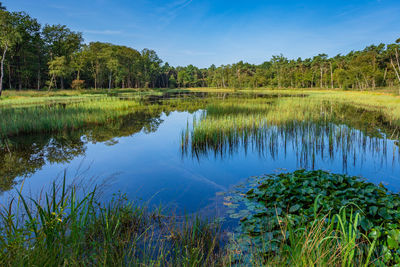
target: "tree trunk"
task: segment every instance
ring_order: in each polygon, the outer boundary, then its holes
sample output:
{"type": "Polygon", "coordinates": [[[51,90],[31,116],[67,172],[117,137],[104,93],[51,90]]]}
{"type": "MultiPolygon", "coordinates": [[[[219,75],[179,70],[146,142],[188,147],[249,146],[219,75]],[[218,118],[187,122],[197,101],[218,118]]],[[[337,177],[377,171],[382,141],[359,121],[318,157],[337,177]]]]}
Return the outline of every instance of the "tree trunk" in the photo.
{"type": "Polygon", "coordinates": [[[391,64],[394,70],[399,81],[400,83],[400,77],[399,72],[398,72],[396,67],[393,62],[393,59],[391,59],[391,64]]]}
{"type": "Polygon", "coordinates": [[[330,61],[330,69],[331,83],[331,88],[333,89],[334,88],[333,77],[333,71],[332,64],[330,61]]]}
{"type": "Polygon", "coordinates": [[[387,68],[386,66],[383,79],[386,84],[387,80],[386,82],[387,71],[387,68]]]}
{"type": "Polygon", "coordinates": [[[40,66],[37,74],[37,90],[40,90],[40,85],[41,77],[40,66]]]}
{"type": "Polygon", "coordinates": [[[9,82],[8,80],[9,84],[9,89],[12,89],[12,85],[11,74],[11,69],[10,65],[12,64],[8,64],[8,78],[9,82]]]}
{"type": "MultiPolygon", "coordinates": [[[[391,59],[391,65],[392,65],[394,70],[395,70],[396,75],[399,81],[400,84],[400,76],[393,62],[393,59],[391,59]]],[[[399,87],[399,95],[400,93],[400,85],[399,87]]]]}
{"type": "Polygon", "coordinates": [[[398,51],[399,50],[395,49],[396,57],[397,65],[399,69],[400,72],[400,64],[398,51]]]}
{"type": "Polygon", "coordinates": [[[320,68],[320,87],[322,90],[323,86],[323,70],[321,66],[320,68]]]}
{"type": "Polygon", "coordinates": [[[53,75],[52,74],[51,79],[49,85],[48,91],[50,91],[53,85],[53,80],[55,80],[55,76],[53,75]]]}
{"type": "Polygon", "coordinates": [[[3,87],[3,83],[4,71],[4,62],[6,54],[8,47],[7,43],[6,45],[3,53],[3,56],[1,60],[1,65],[0,69],[1,67],[0,83],[0,95],[1,97],[3,87]]]}
{"type": "Polygon", "coordinates": [[[109,89],[108,87],[109,91],[111,88],[111,84],[112,74],[110,71],[109,78],[109,89]]]}
{"type": "Polygon", "coordinates": [[[313,70],[312,73],[312,77],[311,84],[311,88],[313,88],[314,84],[314,78],[315,74],[313,70]]]}

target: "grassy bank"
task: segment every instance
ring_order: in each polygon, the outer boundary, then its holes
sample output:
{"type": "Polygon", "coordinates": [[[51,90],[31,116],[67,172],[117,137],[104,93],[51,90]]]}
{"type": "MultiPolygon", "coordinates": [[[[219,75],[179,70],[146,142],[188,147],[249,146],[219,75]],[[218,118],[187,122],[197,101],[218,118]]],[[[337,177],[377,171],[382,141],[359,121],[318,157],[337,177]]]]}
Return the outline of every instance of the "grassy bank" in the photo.
{"type": "Polygon", "coordinates": [[[246,193],[230,197],[226,205],[234,209],[242,209],[232,198],[246,202],[246,212],[230,213],[232,217],[240,218],[241,232],[224,237],[219,223],[191,216],[182,218],[159,210],[152,210],[126,199],[125,195],[118,195],[110,203],[104,204],[97,203],[97,190],[81,195],[76,188],[53,184],[51,191],[41,199],[29,199],[20,195],[6,206],[2,207],[0,213],[0,265],[5,266],[230,266],[328,266],[365,266],[370,263],[379,266],[391,265],[399,263],[397,254],[400,244],[398,213],[400,197],[389,193],[384,189],[345,175],[332,175],[321,171],[313,172],[298,171],[294,173],[259,178],[257,186],[246,193]],[[330,190],[341,185],[341,190],[330,190]],[[367,218],[372,225],[364,223],[367,218]]]}
{"type": "MultiPolygon", "coordinates": [[[[301,98],[297,106],[312,105],[327,101],[333,103],[353,105],[371,111],[379,111],[390,124],[400,127],[400,97],[382,92],[370,92],[326,90],[274,90],[268,89],[242,90],[207,88],[180,89],[164,90],[150,89],[146,90],[134,89],[94,90],[82,90],[78,91],[64,90],[51,92],[23,91],[5,91],[4,96],[0,100],[1,115],[0,120],[0,131],[2,136],[33,132],[54,131],[63,128],[79,128],[92,123],[97,124],[102,124],[133,111],[138,107],[137,101],[144,96],[159,96],[165,93],[188,92],[229,93],[260,94],[277,96],[281,95],[306,96],[301,98]]],[[[252,110],[259,108],[263,113],[265,109],[262,102],[248,104],[247,110],[251,105],[252,110]]],[[[289,112],[282,108],[280,118],[289,112]]]]}
{"type": "Polygon", "coordinates": [[[133,115],[137,113],[151,113],[155,110],[163,111],[182,110],[193,111],[203,107],[209,99],[198,99],[194,102],[193,97],[177,96],[179,97],[163,97],[163,93],[156,90],[144,91],[124,89],[126,90],[105,91],[78,91],[74,92],[66,91],[60,91],[48,93],[29,91],[15,92],[15,95],[10,95],[6,98],[0,99],[0,137],[36,133],[47,133],[84,128],[84,127],[96,125],[103,125],[122,118],[127,115],[133,115]]]}
{"type": "Polygon", "coordinates": [[[139,107],[139,103],[134,101],[123,101],[112,98],[103,98],[99,99],[87,99],[76,103],[72,102],[66,103],[59,103],[44,105],[37,105],[26,107],[15,107],[3,108],[1,111],[0,122],[1,136],[7,136],[25,133],[42,132],[50,132],[60,130],[80,128],[92,124],[103,124],[127,114],[134,112],[137,107],[139,107]]]}

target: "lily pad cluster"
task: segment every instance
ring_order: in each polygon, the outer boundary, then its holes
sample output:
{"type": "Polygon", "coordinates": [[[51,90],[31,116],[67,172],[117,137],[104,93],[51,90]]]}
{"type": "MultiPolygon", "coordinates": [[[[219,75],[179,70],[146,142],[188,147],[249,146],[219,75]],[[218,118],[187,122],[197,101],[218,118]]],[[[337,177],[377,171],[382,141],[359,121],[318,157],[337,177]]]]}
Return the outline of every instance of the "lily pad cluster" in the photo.
{"type": "Polygon", "coordinates": [[[350,206],[362,216],[358,227],[363,236],[369,236],[377,239],[378,245],[376,250],[386,264],[400,264],[400,195],[389,192],[382,184],[378,186],[368,182],[359,177],[337,174],[319,170],[315,171],[299,170],[294,172],[269,175],[256,178],[255,186],[242,195],[240,203],[233,203],[232,207],[236,208],[236,212],[231,211],[231,217],[240,219],[240,230],[243,236],[254,245],[269,243],[268,251],[279,252],[279,244],[282,238],[281,221],[289,218],[294,227],[310,224],[316,219],[321,218],[329,219],[331,214],[339,214],[342,207],[350,206]]]}

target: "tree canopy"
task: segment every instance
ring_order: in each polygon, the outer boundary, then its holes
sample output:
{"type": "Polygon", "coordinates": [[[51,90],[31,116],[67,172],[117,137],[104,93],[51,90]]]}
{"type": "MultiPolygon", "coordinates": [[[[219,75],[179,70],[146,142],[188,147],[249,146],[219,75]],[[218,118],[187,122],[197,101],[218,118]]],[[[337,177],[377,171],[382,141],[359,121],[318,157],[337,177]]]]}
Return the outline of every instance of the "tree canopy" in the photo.
{"type": "Polygon", "coordinates": [[[0,47],[2,77],[0,81],[0,93],[2,87],[10,89],[95,88],[139,88],[212,87],[223,88],[227,87],[240,88],[271,87],[314,88],[374,89],[378,87],[394,87],[400,85],[400,62],[399,58],[400,38],[391,44],[371,45],[360,51],[352,51],[347,54],[330,57],[324,53],[310,58],[289,59],[282,55],[275,55],[261,64],[252,64],[241,61],[237,63],[218,66],[212,65],[208,68],[199,68],[193,65],[173,67],[161,60],[155,51],[146,48],[140,51],[133,48],[107,43],[98,42],[84,43],[82,33],[71,30],[65,25],[42,25],[34,18],[23,12],[8,12],[0,1],[0,47]]]}

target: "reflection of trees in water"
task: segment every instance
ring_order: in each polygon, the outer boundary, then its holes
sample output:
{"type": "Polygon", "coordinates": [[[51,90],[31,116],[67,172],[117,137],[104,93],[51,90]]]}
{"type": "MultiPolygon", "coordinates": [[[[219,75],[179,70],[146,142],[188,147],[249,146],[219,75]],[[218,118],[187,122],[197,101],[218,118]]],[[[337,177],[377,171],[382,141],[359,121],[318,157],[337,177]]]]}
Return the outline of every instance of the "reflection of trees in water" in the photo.
{"type": "Polygon", "coordinates": [[[29,175],[42,167],[46,162],[53,163],[67,162],[71,160],[75,157],[84,153],[85,149],[84,142],[81,141],[79,136],[72,134],[54,135],[46,135],[25,136],[24,138],[13,138],[9,140],[3,140],[0,147],[0,162],[3,162],[0,166],[0,191],[5,191],[11,189],[15,182],[14,179],[17,177],[24,177],[29,175]]]}
{"type": "Polygon", "coordinates": [[[55,134],[49,134],[31,135],[16,137],[0,141],[0,193],[9,190],[15,185],[17,177],[26,177],[34,173],[48,163],[68,163],[76,157],[80,155],[84,155],[86,151],[86,143],[108,142],[108,144],[113,144],[117,143],[115,137],[130,136],[143,130],[147,133],[156,131],[158,127],[162,122],[160,110],[145,112],[136,112],[103,126],[96,126],[85,129],[55,134]]]}
{"type": "Polygon", "coordinates": [[[17,136],[4,140],[0,140],[0,192],[10,190],[17,181],[14,180],[18,177],[26,177],[34,173],[48,163],[67,163],[79,155],[84,155],[86,151],[86,143],[106,142],[109,146],[118,143],[116,137],[130,136],[141,131],[148,133],[155,132],[162,122],[161,116],[163,112],[168,115],[172,111],[186,111],[193,112],[205,106],[212,99],[197,99],[193,97],[181,99],[166,99],[158,104],[144,104],[131,112],[132,113],[110,122],[104,125],[92,125],[89,127],[72,131],[49,134],[40,134],[17,136]]]}

